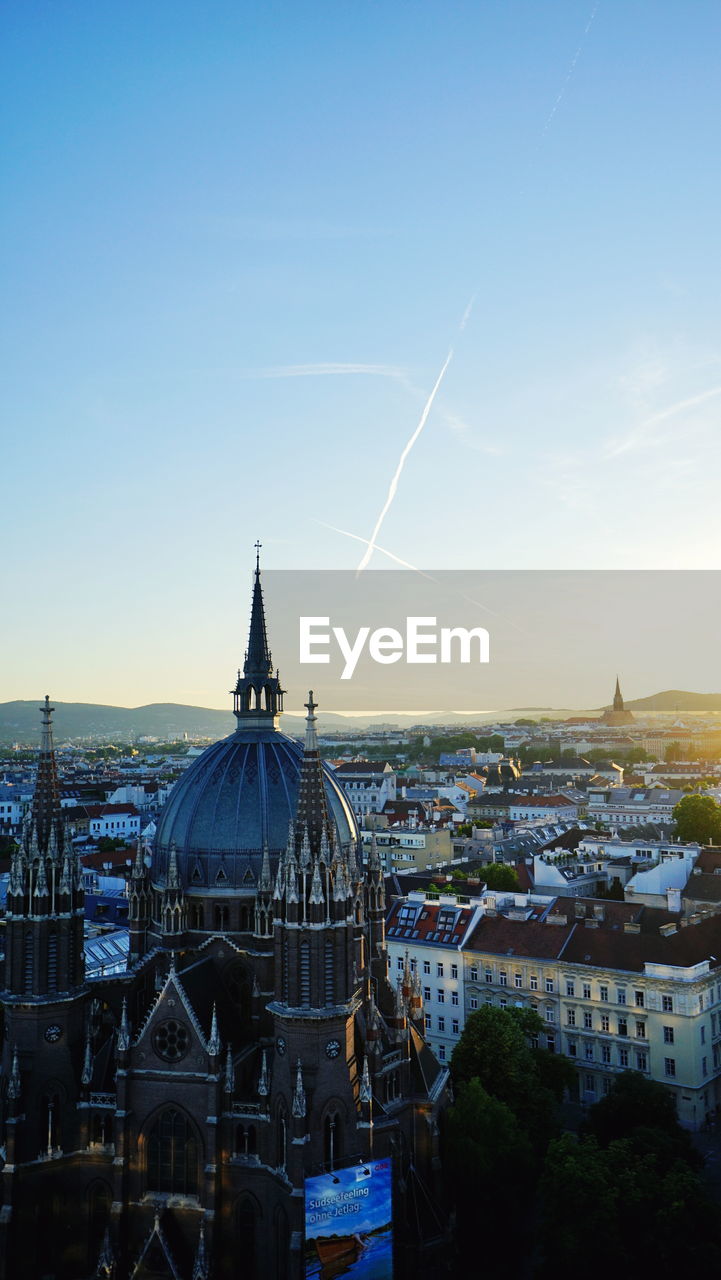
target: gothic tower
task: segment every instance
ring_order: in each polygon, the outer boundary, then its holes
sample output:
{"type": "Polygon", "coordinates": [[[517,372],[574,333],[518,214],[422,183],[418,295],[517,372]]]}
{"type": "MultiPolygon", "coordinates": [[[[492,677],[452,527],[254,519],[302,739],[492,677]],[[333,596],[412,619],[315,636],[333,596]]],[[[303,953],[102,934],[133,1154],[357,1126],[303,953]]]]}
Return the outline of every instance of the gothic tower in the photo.
{"type": "Polygon", "coordinates": [[[85,1031],[85,1001],[83,935],[84,900],[79,863],[62,818],[52,732],[52,709],[47,696],[42,709],[41,745],[34,796],[19,848],[13,854],[7,901],[5,967],[2,996],[6,1031],[2,1049],[2,1073],[8,1082],[3,1104],[5,1160],[4,1175],[5,1229],[12,1231],[19,1164],[53,1158],[76,1148],[78,1121],[72,1109],[77,1098],[85,1031]]]}

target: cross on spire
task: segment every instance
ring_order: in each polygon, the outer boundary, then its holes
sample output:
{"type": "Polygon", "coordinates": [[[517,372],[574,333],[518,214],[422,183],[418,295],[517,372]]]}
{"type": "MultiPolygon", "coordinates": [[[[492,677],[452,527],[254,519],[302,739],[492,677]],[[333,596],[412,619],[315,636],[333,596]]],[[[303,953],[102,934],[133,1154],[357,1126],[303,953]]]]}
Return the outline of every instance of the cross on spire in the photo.
{"type": "Polygon", "coordinates": [[[256,572],[259,572],[259,552],[262,547],[262,543],[257,539],[254,545],[256,552],[256,572]]]}
{"type": "Polygon", "coordinates": [[[307,719],[311,720],[315,719],[314,713],[318,704],[313,699],[313,692],[311,689],[309,692],[308,701],[304,705],[309,712],[307,719]]]}

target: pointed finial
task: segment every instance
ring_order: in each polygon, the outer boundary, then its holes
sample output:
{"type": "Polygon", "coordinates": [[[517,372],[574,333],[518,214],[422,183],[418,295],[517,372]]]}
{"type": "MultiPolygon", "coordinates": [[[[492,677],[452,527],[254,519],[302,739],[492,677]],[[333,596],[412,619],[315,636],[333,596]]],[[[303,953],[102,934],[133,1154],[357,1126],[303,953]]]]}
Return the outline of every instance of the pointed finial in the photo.
{"type": "Polygon", "coordinates": [[[117,1048],[119,1052],[127,1052],[130,1047],[130,1032],[127,1009],[127,997],[123,997],[120,1027],[119,1026],[117,1041],[117,1048]]]}
{"type": "Polygon", "coordinates": [[[208,1053],[212,1056],[217,1056],[221,1050],[221,1045],[218,1028],[216,1004],[214,1002],[213,1007],[210,1037],[208,1044],[208,1053]]]}
{"type": "Polygon", "coordinates": [[[360,1101],[364,1103],[369,1103],[372,1098],[372,1092],[369,1069],[368,1057],[365,1055],[363,1065],[360,1089],[360,1101]]]}
{"type": "Polygon", "coordinates": [[[208,1280],[209,1276],[207,1252],[206,1253],[205,1232],[204,1222],[201,1218],[199,1237],[193,1270],[191,1280],[208,1280]]]}
{"type": "Polygon", "coordinates": [[[106,1228],[97,1262],[96,1275],[101,1278],[105,1277],[109,1279],[114,1274],[115,1266],[115,1258],[110,1239],[110,1229],[106,1228]]]}
{"type": "Polygon", "coordinates": [[[88,1027],[86,1038],[83,1067],[81,1078],[81,1083],[86,1087],[90,1085],[92,1078],[93,1061],[92,1056],[90,1032],[90,1028],[88,1027]]]}
{"type": "Polygon", "coordinates": [[[234,1091],[235,1084],[234,1075],[234,1066],[231,1046],[228,1042],[226,1058],[225,1076],[224,1089],[227,1094],[232,1095],[234,1091]]]}
{"type": "Polygon", "coordinates": [[[177,860],[177,847],[175,841],[172,841],[170,847],[167,877],[167,887],[175,889],[180,887],[180,881],[177,860]]]}
{"type": "Polygon", "coordinates": [[[21,1090],[21,1079],[20,1075],[17,1044],[15,1044],[13,1054],[10,1076],[8,1082],[8,1098],[14,1100],[19,1098],[21,1090]]]}
{"type": "Polygon", "coordinates": [[[269,1092],[269,1078],[267,1062],[267,1052],[263,1048],[261,1063],[261,1067],[257,1091],[260,1097],[267,1097],[269,1092]]]}
{"type": "Polygon", "coordinates": [[[311,885],[311,891],[309,897],[309,903],[312,905],[321,905],[325,903],[325,898],[320,873],[319,863],[316,860],[313,865],[313,871],[311,885]]]}
{"type": "Polygon", "coordinates": [[[303,1118],[306,1114],[306,1097],[303,1084],[302,1065],[299,1057],[296,1066],[296,1081],[293,1094],[292,1107],[292,1115],[296,1118],[303,1118]]]}
{"type": "Polygon", "coordinates": [[[259,890],[264,893],[269,893],[273,887],[270,867],[269,852],[267,842],[264,840],[261,870],[259,884],[259,890]]]}
{"type": "Polygon", "coordinates": [[[262,547],[262,543],[257,539],[254,545],[256,552],[256,573],[260,572],[259,571],[259,552],[262,547]]]}

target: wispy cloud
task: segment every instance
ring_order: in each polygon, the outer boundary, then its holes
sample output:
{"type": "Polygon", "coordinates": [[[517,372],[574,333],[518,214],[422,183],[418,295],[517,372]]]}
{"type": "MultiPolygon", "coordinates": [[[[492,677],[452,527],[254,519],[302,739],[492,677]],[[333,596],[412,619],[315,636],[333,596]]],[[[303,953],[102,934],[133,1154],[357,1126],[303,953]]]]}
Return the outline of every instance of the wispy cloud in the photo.
{"type": "Polygon", "coordinates": [[[692,410],[721,395],[721,386],[717,386],[680,400],[649,416],[628,431],[624,438],[611,442],[606,451],[606,457],[611,458],[656,444],[661,444],[664,437],[655,431],[659,425],[685,412],[692,410]]]}
{"type": "Polygon", "coordinates": [[[402,381],[406,380],[406,370],[400,367],[390,365],[347,362],[321,362],[317,363],[280,365],[240,371],[239,377],[250,380],[265,380],[310,377],[343,376],[354,375],[384,377],[402,381]]]}

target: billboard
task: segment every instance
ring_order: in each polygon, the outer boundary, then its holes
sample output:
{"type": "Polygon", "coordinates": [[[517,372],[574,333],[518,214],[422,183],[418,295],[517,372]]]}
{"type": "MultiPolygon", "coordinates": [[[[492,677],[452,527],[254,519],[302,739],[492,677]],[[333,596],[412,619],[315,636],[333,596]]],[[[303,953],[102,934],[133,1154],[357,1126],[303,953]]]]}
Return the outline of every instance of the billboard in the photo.
{"type": "Polygon", "coordinates": [[[305,1276],[325,1280],[347,1277],[351,1280],[393,1280],[391,1160],[371,1161],[306,1179],[305,1184],[305,1276]]]}

